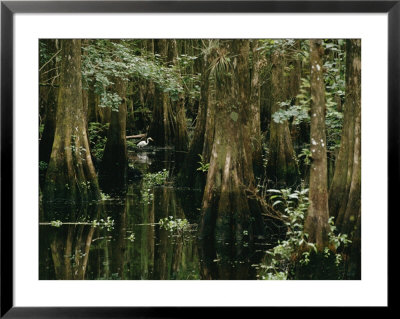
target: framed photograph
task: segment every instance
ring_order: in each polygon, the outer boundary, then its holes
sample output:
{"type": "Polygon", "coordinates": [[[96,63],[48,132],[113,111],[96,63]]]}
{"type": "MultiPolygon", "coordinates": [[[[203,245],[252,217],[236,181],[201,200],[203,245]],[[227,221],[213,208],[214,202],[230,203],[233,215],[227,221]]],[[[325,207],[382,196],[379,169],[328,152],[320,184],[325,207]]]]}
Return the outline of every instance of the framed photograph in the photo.
{"type": "Polygon", "coordinates": [[[13,317],[186,317],[193,306],[198,312],[236,307],[389,307],[388,238],[389,212],[396,210],[394,191],[399,175],[399,36],[400,1],[1,1],[1,316],[13,317]]]}

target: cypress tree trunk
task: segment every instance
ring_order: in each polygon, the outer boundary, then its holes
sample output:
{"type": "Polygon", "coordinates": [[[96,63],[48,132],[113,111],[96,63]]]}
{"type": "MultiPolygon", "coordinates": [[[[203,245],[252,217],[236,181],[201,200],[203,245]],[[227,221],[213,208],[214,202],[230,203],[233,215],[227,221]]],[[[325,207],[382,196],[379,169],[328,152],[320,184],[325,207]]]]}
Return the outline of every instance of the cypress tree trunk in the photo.
{"type": "Polygon", "coordinates": [[[81,40],[60,40],[61,44],[61,48],[60,83],[58,99],[56,130],[49,165],[47,171],[43,196],[45,201],[53,201],[58,200],[70,202],[86,201],[92,199],[98,199],[100,195],[96,173],[91,158],[86,128],[85,115],[83,111],[82,94],[81,69],[81,40]]]}
{"type": "MultiPolygon", "coordinates": [[[[252,163],[252,148],[249,142],[251,122],[249,117],[251,107],[249,102],[250,86],[248,63],[249,44],[247,40],[222,40],[218,49],[219,53],[212,71],[212,76],[216,77],[216,104],[212,103],[207,106],[214,109],[215,118],[213,128],[215,132],[213,136],[210,162],[202,205],[202,216],[200,231],[203,238],[216,241],[218,245],[235,240],[239,242],[248,236],[249,242],[253,242],[257,236],[263,234],[263,223],[261,217],[261,206],[255,199],[248,197],[248,191],[254,190],[254,177],[252,163]]],[[[241,249],[238,245],[236,254],[241,254],[241,249]]]]}
{"type": "Polygon", "coordinates": [[[250,117],[252,122],[251,125],[251,141],[253,152],[253,166],[254,172],[257,176],[261,174],[263,169],[262,148],[261,124],[260,115],[260,70],[261,66],[260,55],[258,48],[258,40],[254,40],[250,41],[252,58],[251,87],[251,94],[250,98],[251,108],[251,113],[250,117]]]}
{"type": "MultiPolygon", "coordinates": [[[[40,94],[40,104],[45,106],[44,124],[44,128],[39,145],[39,161],[43,161],[49,163],[52,148],[54,140],[56,121],[57,101],[58,89],[57,87],[58,83],[56,58],[53,58],[43,69],[40,73],[40,82],[48,82],[46,79],[54,79],[53,84],[44,83],[43,86],[39,86],[40,94]]],[[[41,40],[47,42],[50,53],[55,54],[58,50],[58,45],[57,40],[41,40]]]]}
{"type": "Polygon", "coordinates": [[[127,116],[126,95],[127,85],[126,81],[116,77],[113,82],[115,83],[114,87],[116,93],[123,99],[117,110],[112,110],[111,115],[111,120],[107,136],[107,141],[105,147],[100,170],[101,176],[102,188],[107,192],[118,191],[125,186],[126,181],[127,163],[126,136],[126,120],[127,116]]]}
{"type": "MultiPolygon", "coordinates": [[[[154,138],[154,144],[160,146],[171,145],[173,144],[172,135],[173,128],[171,127],[173,124],[172,111],[171,107],[169,103],[169,97],[167,93],[161,91],[160,89],[156,88],[155,91],[153,109],[153,117],[152,122],[150,126],[148,136],[154,138]]],[[[167,40],[163,39],[158,39],[160,40],[155,40],[154,47],[155,53],[160,55],[163,60],[165,61],[168,55],[168,49],[167,40]]]]}
{"type": "Polygon", "coordinates": [[[271,116],[276,112],[280,110],[280,106],[278,103],[286,100],[287,92],[285,92],[286,85],[284,75],[284,68],[285,64],[283,55],[276,50],[272,54],[271,61],[272,65],[271,76],[272,101],[271,106],[270,136],[269,141],[269,152],[267,170],[268,177],[272,179],[276,178],[277,182],[289,185],[293,183],[296,180],[298,173],[297,165],[288,123],[286,120],[281,123],[276,123],[271,116]]]}
{"type": "Polygon", "coordinates": [[[203,153],[203,147],[206,136],[206,125],[208,117],[211,120],[207,115],[208,111],[209,98],[210,92],[209,88],[210,86],[209,80],[210,72],[210,65],[215,53],[205,51],[204,55],[202,56],[203,60],[201,74],[201,78],[200,99],[194,132],[193,138],[190,145],[188,154],[187,154],[179,175],[179,183],[186,186],[192,185],[196,188],[204,188],[205,182],[205,173],[196,170],[200,166],[198,162],[201,160],[199,154],[203,156],[204,162],[209,163],[210,153],[206,154],[203,153]]]}
{"type": "MultiPolygon", "coordinates": [[[[188,143],[189,143],[188,139],[186,119],[185,108],[185,98],[183,93],[180,93],[177,101],[171,102],[175,116],[176,125],[176,129],[174,133],[174,140],[175,150],[182,151],[188,151],[188,143]]],[[[176,65],[177,61],[178,53],[176,40],[172,39],[173,40],[169,40],[168,51],[168,55],[169,55],[168,59],[170,64],[176,65]]]]}
{"type": "MultiPolygon", "coordinates": [[[[188,139],[186,123],[186,119],[184,105],[185,97],[181,94],[176,102],[171,101],[169,94],[165,92],[160,92],[160,89],[156,89],[155,100],[153,110],[153,120],[150,127],[148,136],[151,136],[154,140],[154,144],[159,146],[174,145],[177,150],[187,150],[188,144],[188,139]]],[[[176,40],[170,40],[160,39],[155,42],[155,51],[160,55],[167,66],[176,64],[176,58],[178,53],[177,49],[176,40]]]]}
{"type": "Polygon", "coordinates": [[[361,207],[361,40],[347,40],[346,45],[346,93],[343,128],[340,148],[333,178],[329,194],[329,198],[330,214],[336,218],[336,225],[339,231],[345,233],[349,233],[354,230],[361,207]]]}
{"type": "Polygon", "coordinates": [[[310,40],[311,79],[310,83],[311,87],[311,144],[312,161],[310,171],[310,177],[309,198],[310,204],[304,227],[305,232],[309,234],[308,241],[316,244],[318,251],[322,251],[329,243],[328,232],[329,234],[329,225],[328,221],[329,217],[327,185],[327,165],[326,144],[325,121],[325,91],[322,56],[323,54],[322,40],[310,40]]]}

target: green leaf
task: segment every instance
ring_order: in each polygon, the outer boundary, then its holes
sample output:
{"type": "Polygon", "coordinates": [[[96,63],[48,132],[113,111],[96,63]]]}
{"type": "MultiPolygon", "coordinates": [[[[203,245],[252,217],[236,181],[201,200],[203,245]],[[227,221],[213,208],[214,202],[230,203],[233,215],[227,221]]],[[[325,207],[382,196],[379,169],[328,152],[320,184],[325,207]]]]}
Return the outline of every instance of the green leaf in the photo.
{"type": "Polygon", "coordinates": [[[275,201],[272,206],[274,207],[275,206],[280,203],[282,203],[282,201],[275,201]]]}

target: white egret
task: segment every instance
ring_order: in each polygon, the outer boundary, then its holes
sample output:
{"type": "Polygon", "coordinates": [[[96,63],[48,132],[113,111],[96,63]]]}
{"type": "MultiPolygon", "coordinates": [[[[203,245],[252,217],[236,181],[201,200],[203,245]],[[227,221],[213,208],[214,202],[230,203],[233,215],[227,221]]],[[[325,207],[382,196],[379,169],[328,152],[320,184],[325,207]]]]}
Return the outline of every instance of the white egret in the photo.
{"type": "Polygon", "coordinates": [[[147,137],[147,141],[142,141],[137,144],[138,147],[141,148],[148,145],[149,141],[149,140],[154,141],[150,136],[148,139],[147,137]]]}

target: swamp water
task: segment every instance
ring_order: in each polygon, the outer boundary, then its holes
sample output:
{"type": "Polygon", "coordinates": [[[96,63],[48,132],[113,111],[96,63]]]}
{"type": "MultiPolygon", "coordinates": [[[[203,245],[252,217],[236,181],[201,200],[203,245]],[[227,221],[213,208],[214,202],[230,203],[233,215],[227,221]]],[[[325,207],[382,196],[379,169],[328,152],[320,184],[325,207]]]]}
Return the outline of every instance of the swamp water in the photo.
{"type": "MultiPolygon", "coordinates": [[[[169,172],[169,177],[163,186],[150,186],[144,182],[144,178],[136,178],[130,181],[125,191],[99,202],[92,203],[74,210],[66,210],[64,206],[40,209],[39,242],[39,279],[44,280],[119,280],[164,279],[186,280],[209,279],[258,279],[263,273],[262,261],[268,258],[265,251],[274,246],[282,233],[271,228],[269,233],[276,233],[272,237],[255,244],[228,242],[206,243],[199,239],[197,227],[200,220],[201,190],[177,187],[172,183],[178,169],[176,163],[181,163],[182,154],[169,149],[150,148],[135,153],[129,153],[129,163],[136,173],[141,175],[169,172]]],[[[270,227],[275,228],[272,222],[270,227]]]]}

